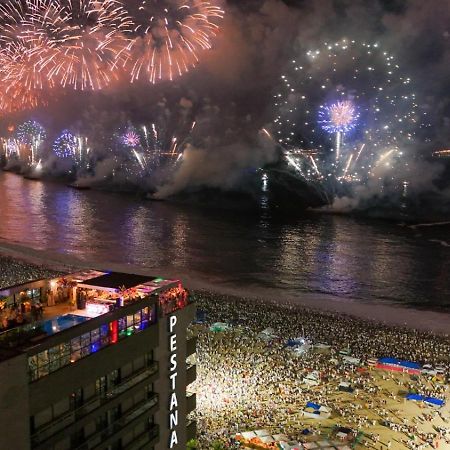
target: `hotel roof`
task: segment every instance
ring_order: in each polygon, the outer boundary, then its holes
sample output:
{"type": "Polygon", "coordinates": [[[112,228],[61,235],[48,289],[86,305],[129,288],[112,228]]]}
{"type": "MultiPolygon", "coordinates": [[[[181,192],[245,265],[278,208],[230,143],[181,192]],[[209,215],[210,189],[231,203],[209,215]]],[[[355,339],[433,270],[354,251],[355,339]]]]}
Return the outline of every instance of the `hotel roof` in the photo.
{"type": "Polygon", "coordinates": [[[97,288],[112,289],[116,289],[123,288],[128,289],[133,288],[138,286],[152,281],[156,279],[156,277],[138,275],[136,274],[132,274],[116,272],[109,272],[94,278],[88,279],[77,284],[81,287],[92,287],[93,289],[97,288]]]}

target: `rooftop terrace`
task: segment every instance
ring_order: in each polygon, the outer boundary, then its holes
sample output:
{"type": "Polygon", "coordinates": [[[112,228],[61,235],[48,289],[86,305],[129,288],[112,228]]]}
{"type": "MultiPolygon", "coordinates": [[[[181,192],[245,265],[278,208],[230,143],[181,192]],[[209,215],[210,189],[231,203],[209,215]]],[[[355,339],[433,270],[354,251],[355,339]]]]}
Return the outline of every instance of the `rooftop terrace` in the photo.
{"type": "Polygon", "coordinates": [[[57,305],[44,307],[43,319],[12,328],[0,333],[0,360],[5,359],[30,347],[41,343],[44,339],[78,326],[88,321],[133,304],[153,294],[158,294],[159,303],[162,313],[167,313],[173,310],[178,309],[187,303],[187,293],[181,286],[177,280],[166,280],[162,278],[115,272],[87,271],[68,275],[56,280],[47,280],[50,290],[59,293],[63,292],[65,297],[57,305]]]}

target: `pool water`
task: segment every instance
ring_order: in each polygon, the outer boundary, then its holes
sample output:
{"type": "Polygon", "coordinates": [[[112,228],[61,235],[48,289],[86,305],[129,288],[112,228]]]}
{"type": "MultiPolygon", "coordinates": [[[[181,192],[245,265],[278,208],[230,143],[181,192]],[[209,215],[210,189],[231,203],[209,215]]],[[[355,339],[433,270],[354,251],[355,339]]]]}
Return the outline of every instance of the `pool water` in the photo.
{"type": "Polygon", "coordinates": [[[90,320],[90,317],[81,316],[73,314],[66,314],[61,316],[60,316],[44,321],[41,326],[48,336],[70,328],[90,320]]]}

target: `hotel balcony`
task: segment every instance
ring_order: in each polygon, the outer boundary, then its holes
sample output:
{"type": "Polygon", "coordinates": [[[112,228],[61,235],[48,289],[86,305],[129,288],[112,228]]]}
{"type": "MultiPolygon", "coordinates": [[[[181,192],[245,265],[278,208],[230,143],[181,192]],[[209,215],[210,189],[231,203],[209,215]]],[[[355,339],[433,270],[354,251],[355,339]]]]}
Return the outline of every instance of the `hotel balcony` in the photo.
{"type": "Polygon", "coordinates": [[[196,394],[194,393],[188,392],[186,396],[186,404],[187,414],[188,414],[196,409],[196,394]]]}
{"type": "MultiPolygon", "coordinates": [[[[148,420],[156,412],[158,405],[158,396],[155,394],[151,399],[141,402],[123,415],[108,427],[95,433],[87,438],[85,442],[74,450],[100,450],[108,448],[121,437],[134,428],[141,422],[148,420]]],[[[153,439],[157,439],[157,434],[159,430],[157,425],[152,425],[148,432],[147,436],[153,441],[153,439]]]]}
{"type": "Polygon", "coordinates": [[[190,439],[195,439],[197,435],[197,426],[196,421],[192,420],[188,422],[186,426],[186,431],[187,441],[192,440],[190,439]]]}
{"type": "Polygon", "coordinates": [[[147,448],[154,445],[158,442],[159,436],[159,425],[154,425],[148,430],[147,430],[140,435],[134,438],[132,443],[131,443],[126,446],[127,450],[140,450],[143,448],[147,448]]]}
{"type": "MultiPolygon", "coordinates": [[[[157,378],[158,370],[158,364],[155,362],[148,367],[134,373],[111,390],[102,396],[98,395],[88,400],[80,407],[74,410],[69,411],[47,426],[38,428],[32,436],[32,445],[34,449],[43,450],[52,446],[53,444],[79,429],[106,411],[121,403],[125,399],[142,390],[157,378]]],[[[152,404],[153,398],[148,401],[152,404]]]]}
{"type": "Polygon", "coordinates": [[[186,344],[186,355],[187,357],[196,353],[197,339],[197,337],[195,336],[190,336],[187,341],[186,344]]]}
{"type": "Polygon", "coordinates": [[[186,372],[186,385],[188,385],[192,383],[196,380],[196,365],[194,364],[189,366],[188,365],[186,372]]]}

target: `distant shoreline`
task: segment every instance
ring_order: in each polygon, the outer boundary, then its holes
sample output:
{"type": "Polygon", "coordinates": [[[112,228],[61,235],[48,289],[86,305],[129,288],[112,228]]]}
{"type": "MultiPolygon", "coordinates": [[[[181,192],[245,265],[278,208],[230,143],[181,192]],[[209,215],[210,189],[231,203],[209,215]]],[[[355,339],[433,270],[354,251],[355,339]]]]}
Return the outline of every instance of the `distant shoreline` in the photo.
{"type": "Polygon", "coordinates": [[[112,264],[102,261],[89,261],[80,259],[74,256],[34,249],[24,246],[0,240],[0,254],[53,270],[67,272],[90,268],[147,274],[152,274],[179,279],[190,289],[196,291],[206,291],[212,294],[223,295],[251,300],[263,304],[267,302],[281,306],[287,305],[335,314],[343,314],[382,325],[397,326],[443,335],[450,336],[450,313],[408,308],[400,306],[378,303],[363,303],[356,300],[346,299],[331,295],[303,292],[299,292],[298,297],[287,296],[272,288],[262,288],[258,286],[250,286],[244,291],[238,287],[214,283],[214,280],[205,280],[190,274],[177,272],[174,268],[148,268],[126,264],[112,264]]]}

